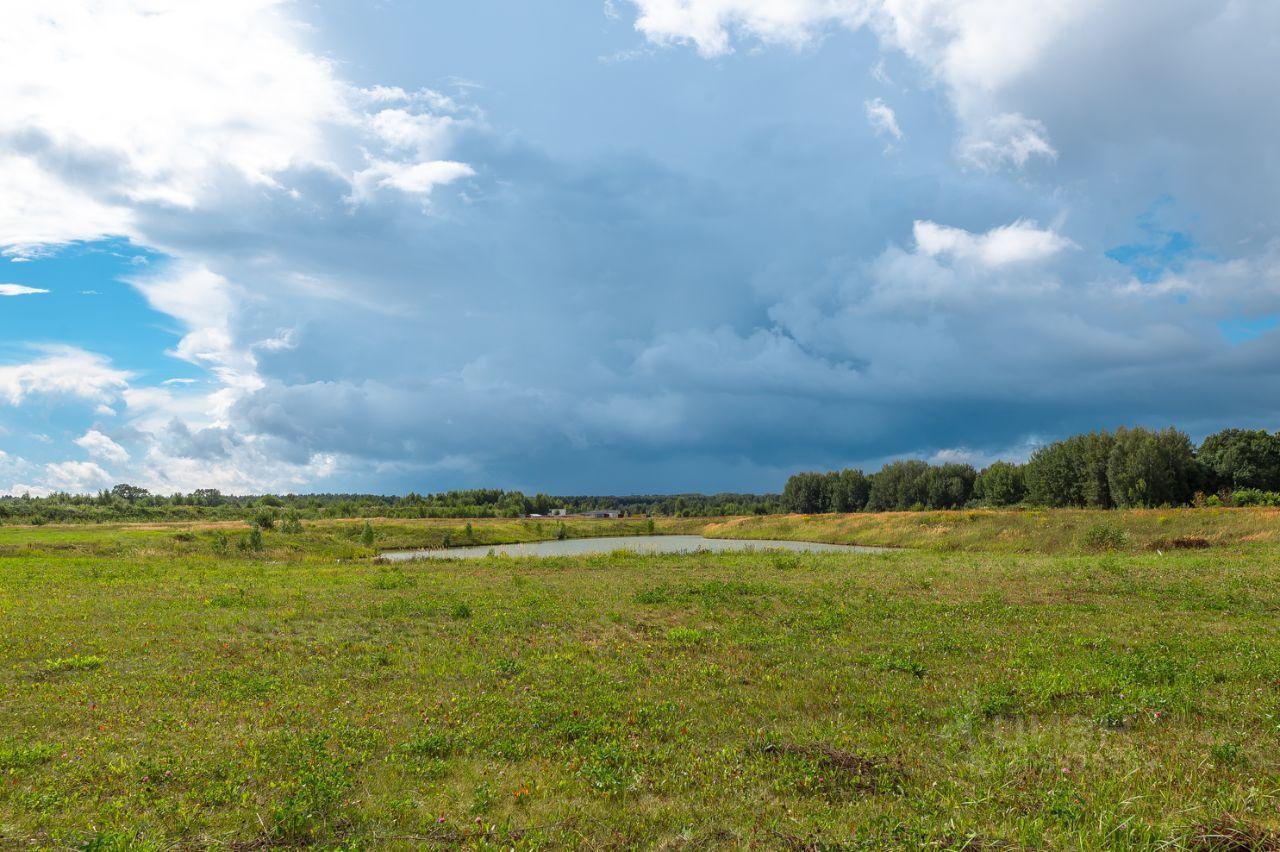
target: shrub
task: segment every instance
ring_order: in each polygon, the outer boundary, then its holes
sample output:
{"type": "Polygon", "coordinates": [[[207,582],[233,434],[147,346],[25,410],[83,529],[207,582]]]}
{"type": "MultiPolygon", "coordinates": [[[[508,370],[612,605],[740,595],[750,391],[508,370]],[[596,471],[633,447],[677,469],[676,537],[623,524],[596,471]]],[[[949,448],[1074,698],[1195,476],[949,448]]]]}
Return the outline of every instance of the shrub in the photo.
{"type": "Polygon", "coordinates": [[[359,538],[360,543],[366,546],[373,546],[375,541],[375,536],[374,531],[370,522],[366,519],[359,538]]]}
{"type": "Polygon", "coordinates": [[[253,520],[255,526],[265,530],[274,530],[276,522],[276,512],[269,510],[263,510],[256,513],[253,520]]]}
{"type": "Polygon", "coordinates": [[[211,545],[212,549],[215,554],[224,555],[229,552],[230,546],[230,542],[229,538],[225,532],[218,530],[214,535],[211,545]]]}
{"type": "Polygon", "coordinates": [[[1128,540],[1128,534],[1121,528],[1115,525],[1107,523],[1100,523],[1089,527],[1084,534],[1083,544],[1086,549],[1095,550],[1111,550],[1123,548],[1128,540]]]}
{"type": "Polygon", "coordinates": [[[1272,507],[1280,506],[1280,492],[1262,490],[1254,488],[1241,488],[1233,492],[1231,496],[1232,505],[1241,507],[1258,506],[1272,507]]]}

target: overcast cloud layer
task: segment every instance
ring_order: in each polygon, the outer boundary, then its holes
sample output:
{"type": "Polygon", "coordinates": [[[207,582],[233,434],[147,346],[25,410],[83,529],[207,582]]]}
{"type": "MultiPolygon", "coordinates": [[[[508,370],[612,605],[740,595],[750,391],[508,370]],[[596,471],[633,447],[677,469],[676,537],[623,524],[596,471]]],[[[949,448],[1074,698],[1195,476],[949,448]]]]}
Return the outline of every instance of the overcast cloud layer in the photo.
{"type": "Polygon", "coordinates": [[[477,11],[474,19],[395,6],[379,12],[403,40],[337,25],[352,8],[253,0],[194,4],[173,0],[70,1],[0,6],[0,294],[0,313],[34,310],[59,295],[137,300],[137,314],[72,334],[70,320],[25,321],[0,364],[0,492],[88,491],[125,480],[159,490],[424,490],[485,485],[566,492],[773,490],[800,467],[877,463],[902,453],[985,461],[1075,430],[1175,422],[1198,436],[1225,425],[1279,426],[1280,317],[1280,5],[1267,0],[1106,3],[1084,0],[633,0],[556,12],[547,61],[414,72],[433,39],[485,46],[525,38],[526,24],[477,11]],[[54,278],[59,259],[81,252],[116,258],[98,277],[54,278]],[[104,351],[159,325],[169,342],[122,358],[104,351]],[[554,64],[560,85],[538,85],[554,64]]]}

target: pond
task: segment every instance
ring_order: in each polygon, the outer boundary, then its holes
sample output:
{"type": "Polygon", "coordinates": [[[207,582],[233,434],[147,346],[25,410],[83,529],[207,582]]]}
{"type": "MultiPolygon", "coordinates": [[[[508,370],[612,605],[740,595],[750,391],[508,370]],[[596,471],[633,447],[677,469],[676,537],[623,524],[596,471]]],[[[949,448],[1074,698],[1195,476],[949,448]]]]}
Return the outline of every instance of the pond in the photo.
{"type": "Polygon", "coordinates": [[[404,561],[420,559],[462,559],[501,555],[516,557],[551,557],[609,553],[619,549],[642,553],[684,553],[702,551],[786,550],[804,552],[883,552],[888,548],[778,540],[708,538],[696,535],[646,535],[584,538],[532,542],[383,552],[380,557],[388,561],[404,561]]]}

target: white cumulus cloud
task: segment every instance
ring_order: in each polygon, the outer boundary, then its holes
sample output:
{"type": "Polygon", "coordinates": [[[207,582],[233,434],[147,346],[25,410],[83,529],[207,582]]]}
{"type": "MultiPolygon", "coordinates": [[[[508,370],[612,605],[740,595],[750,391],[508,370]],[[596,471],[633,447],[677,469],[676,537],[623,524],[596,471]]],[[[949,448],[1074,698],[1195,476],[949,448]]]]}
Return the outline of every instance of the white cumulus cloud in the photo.
{"type": "Polygon", "coordinates": [[[913,235],[919,252],[931,256],[949,256],[956,259],[974,261],[988,267],[996,267],[1014,263],[1044,260],[1074,246],[1072,241],[1052,230],[1040,228],[1034,221],[1021,220],[980,233],[974,233],[958,228],[941,225],[925,220],[917,220],[913,227],[913,235]]]}
{"type": "Polygon", "coordinates": [[[193,3],[182,0],[120,0],[113,2],[0,3],[0,171],[0,250],[23,256],[50,245],[122,234],[146,243],[150,234],[139,232],[138,207],[148,205],[193,208],[217,198],[226,175],[233,174],[262,188],[286,188],[282,175],[301,166],[326,170],[351,184],[365,167],[366,151],[388,160],[382,176],[388,185],[416,193],[449,179],[434,163],[452,126],[468,121],[436,113],[454,106],[448,98],[429,91],[410,94],[394,88],[359,89],[342,80],[328,60],[305,49],[284,0],[223,0],[217,3],[193,3]],[[411,155],[403,163],[395,151],[411,155]]]}
{"type": "Polygon", "coordinates": [[[64,491],[74,493],[88,493],[110,486],[112,475],[95,462],[75,461],[46,464],[44,471],[44,479],[47,487],[57,491],[64,491]]]}
{"type": "Polygon", "coordinates": [[[95,429],[87,432],[75,441],[77,445],[84,449],[92,456],[107,462],[120,463],[128,462],[130,456],[127,450],[105,434],[95,429]]]}
{"type": "Polygon", "coordinates": [[[104,356],[75,347],[58,345],[38,347],[43,356],[24,363],[0,366],[0,399],[16,407],[31,395],[54,396],[67,396],[104,404],[120,396],[127,387],[132,375],[129,371],[117,369],[104,356]]]}

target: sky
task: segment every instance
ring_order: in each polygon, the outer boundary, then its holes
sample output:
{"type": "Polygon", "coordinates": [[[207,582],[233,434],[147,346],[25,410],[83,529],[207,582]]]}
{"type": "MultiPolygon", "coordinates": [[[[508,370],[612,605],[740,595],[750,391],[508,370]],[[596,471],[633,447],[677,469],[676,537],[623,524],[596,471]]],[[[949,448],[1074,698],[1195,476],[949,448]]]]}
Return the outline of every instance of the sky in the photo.
{"type": "Polygon", "coordinates": [[[1197,438],[1226,426],[1280,428],[1280,5],[1271,0],[1045,0],[583,0],[571,3],[300,0],[54,0],[0,5],[0,494],[90,492],[124,481],[164,493],[213,487],[232,493],[368,491],[388,494],[486,486],[558,493],[774,491],[796,470],[878,465],[901,456],[985,464],[1085,429],[1176,425],[1197,438]]]}

